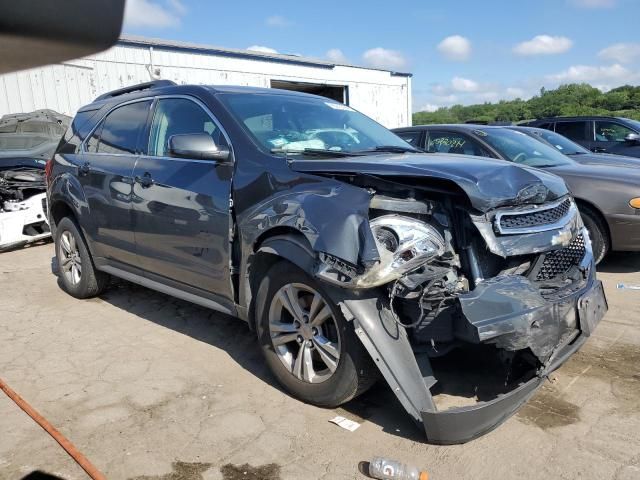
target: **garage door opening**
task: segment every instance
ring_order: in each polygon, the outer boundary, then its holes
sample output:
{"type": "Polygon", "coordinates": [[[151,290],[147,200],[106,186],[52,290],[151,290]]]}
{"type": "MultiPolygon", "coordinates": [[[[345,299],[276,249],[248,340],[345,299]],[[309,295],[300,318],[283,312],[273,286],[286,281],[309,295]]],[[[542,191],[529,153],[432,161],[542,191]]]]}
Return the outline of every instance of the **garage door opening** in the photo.
{"type": "Polygon", "coordinates": [[[271,88],[283,89],[308,93],[326,97],[348,105],[348,86],[319,84],[299,82],[271,80],[271,88]]]}

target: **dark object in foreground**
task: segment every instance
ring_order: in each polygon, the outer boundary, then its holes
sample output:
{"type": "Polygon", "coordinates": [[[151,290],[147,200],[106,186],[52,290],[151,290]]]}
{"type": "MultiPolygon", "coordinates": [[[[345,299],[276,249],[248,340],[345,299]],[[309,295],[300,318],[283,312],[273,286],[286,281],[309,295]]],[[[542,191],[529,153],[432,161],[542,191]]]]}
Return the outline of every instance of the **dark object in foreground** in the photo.
{"type": "Polygon", "coordinates": [[[59,2],[53,2],[38,0],[2,1],[0,20],[0,74],[59,62],[89,55],[107,49],[117,41],[122,27],[125,0],[67,0],[59,2]]]}
{"type": "Polygon", "coordinates": [[[495,427],[525,401],[549,374],[586,340],[607,309],[600,282],[596,278],[590,241],[574,202],[561,179],[549,173],[496,160],[425,155],[383,127],[345,105],[323,98],[299,93],[241,87],[178,86],[164,80],[111,92],[80,109],[47,169],[49,214],[54,233],[58,272],[63,290],[80,299],[101,294],[113,275],[243,319],[256,331],[266,362],[276,379],[297,398],[323,407],[335,407],[366,391],[382,375],[413,420],[423,425],[430,443],[462,443],[495,427]],[[450,359],[462,350],[474,361],[492,359],[490,375],[509,388],[494,391],[485,387],[473,398],[447,391],[447,376],[465,377],[467,368],[455,369],[450,359]]]}

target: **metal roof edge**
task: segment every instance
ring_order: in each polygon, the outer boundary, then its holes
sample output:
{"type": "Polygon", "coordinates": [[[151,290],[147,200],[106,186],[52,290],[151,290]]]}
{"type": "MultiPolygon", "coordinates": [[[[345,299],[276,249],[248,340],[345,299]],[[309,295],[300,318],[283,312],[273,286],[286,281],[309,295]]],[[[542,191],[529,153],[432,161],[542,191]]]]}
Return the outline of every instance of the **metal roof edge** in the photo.
{"type": "Polygon", "coordinates": [[[387,72],[392,76],[412,77],[412,73],[397,72],[379,68],[375,68],[344,63],[336,63],[307,57],[277,53],[270,53],[247,50],[220,47],[209,45],[155,38],[144,37],[133,35],[122,35],[119,39],[116,45],[126,45],[156,47],[166,49],[182,51],[193,51],[237,58],[248,58],[282,63],[286,63],[330,69],[334,68],[337,66],[387,72]]]}

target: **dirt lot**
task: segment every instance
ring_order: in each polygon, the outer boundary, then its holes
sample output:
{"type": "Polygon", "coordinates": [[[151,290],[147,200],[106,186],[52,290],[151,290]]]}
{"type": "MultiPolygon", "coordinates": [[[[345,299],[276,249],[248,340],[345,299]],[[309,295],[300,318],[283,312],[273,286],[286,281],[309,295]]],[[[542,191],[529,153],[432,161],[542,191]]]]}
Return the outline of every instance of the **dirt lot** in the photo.
{"type": "MultiPolygon", "coordinates": [[[[119,283],[98,300],[77,301],[62,292],[50,272],[51,244],[0,254],[0,376],[64,433],[108,478],[165,479],[340,479],[363,478],[357,471],[358,462],[380,454],[422,466],[436,479],[639,479],[640,471],[640,291],[616,289],[616,282],[640,283],[640,255],[616,255],[601,268],[611,308],[596,334],[517,415],[483,438],[462,446],[440,447],[422,444],[423,437],[385,386],[381,384],[343,409],[326,410],[303,404],[281,392],[263,365],[254,337],[243,323],[131,284],[119,283]],[[353,434],[328,422],[336,413],[363,423],[353,434]]],[[[37,469],[68,479],[87,478],[58,445],[5,396],[0,393],[0,479],[18,479],[37,469]]]]}

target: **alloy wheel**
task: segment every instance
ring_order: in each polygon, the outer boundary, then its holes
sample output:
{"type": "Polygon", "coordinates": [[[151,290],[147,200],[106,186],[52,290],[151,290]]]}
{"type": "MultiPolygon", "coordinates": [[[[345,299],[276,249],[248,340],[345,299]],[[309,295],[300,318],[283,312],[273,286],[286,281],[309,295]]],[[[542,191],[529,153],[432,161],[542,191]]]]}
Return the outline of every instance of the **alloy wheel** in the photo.
{"type": "Polygon", "coordinates": [[[330,378],[336,370],[340,360],[341,340],[337,324],[330,306],[320,294],[309,286],[297,282],[285,285],[277,291],[271,302],[269,313],[269,331],[272,344],[277,355],[289,372],[300,380],[309,383],[320,383],[330,378]]]}
{"type": "Polygon", "coordinates": [[[80,282],[82,274],[82,263],[76,240],[73,234],[67,230],[62,233],[60,237],[59,247],[60,257],[60,267],[63,274],[69,283],[73,285],[76,285],[80,282]]]}

